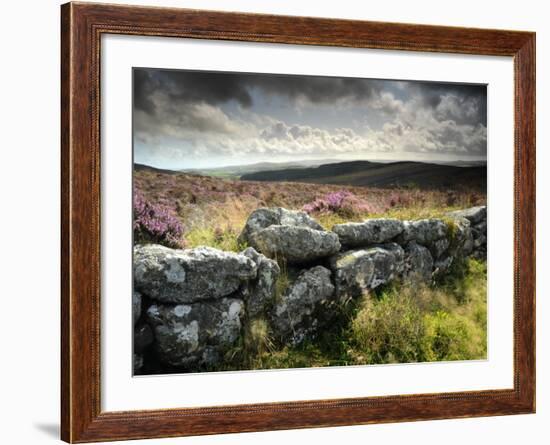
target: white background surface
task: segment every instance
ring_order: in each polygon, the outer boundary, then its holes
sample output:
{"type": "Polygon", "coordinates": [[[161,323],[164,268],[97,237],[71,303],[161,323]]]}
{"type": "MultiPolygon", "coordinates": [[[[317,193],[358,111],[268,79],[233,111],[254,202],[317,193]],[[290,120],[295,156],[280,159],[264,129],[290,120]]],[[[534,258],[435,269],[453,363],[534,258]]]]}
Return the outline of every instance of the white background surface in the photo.
{"type": "Polygon", "coordinates": [[[513,66],[511,57],[487,57],[370,50],[327,48],[235,42],[224,42],[112,35],[103,37],[101,118],[102,180],[102,348],[102,410],[117,411],[288,401],[513,388],[513,256],[501,252],[513,252],[513,83],[513,66]],[[409,79],[488,84],[488,259],[488,360],[400,365],[357,366],[241,372],[196,373],[179,375],[131,377],[131,329],[120,329],[131,326],[132,261],[131,254],[131,175],[132,153],[131,98],[131,73],[134,66],[296,74],[322,74],[336,76],[409,79]]]}
{"type": "MultiPolygon", "coordinates": [[[[24,2],[10,2],[3,6],[1,87],[2,139],[1,209],[0,228],[2,236],[1,285],[2,316],[0,330],[3,349],[0,384],[2,421],[1,442],[12,444],[24,443],[39,444],[57,441],[59,408],[59,50],[59,2],[54,0],[29,0],[24,2]]],[[[548,274],[543,275],[548,263],[549,237],[543,223],[550,217],[547,197],[545,202],[544,193],[550,186],[549,180],[543,169],[550,161],[547,148],[550,142],[547,122],[550,118],[548,84],[542,80],[548,78],[550,34],[545,2],[525,0],[519,6],[517,1],[484,2],[464,0],[458,4],[427,1],[358,2],[353,0],[327,1],[266,0],[262,2],[240,0],[166,1],[134,1],[132,3],[301,15],[310,15],[390,21],[532,30],[537,31],[537,44],[538,184],[538,240],[537,363],[538,383],[536,415],[394,424],[179,439],[152,440],[148,443],[204,444],[307,443],[408,443],[439,444],[490,443],[509,444],[523,442],[538,444],[546,443],[550,413],[550,372],[548,347],[550,324],[544,321],[550,314],[548,274]]]]}

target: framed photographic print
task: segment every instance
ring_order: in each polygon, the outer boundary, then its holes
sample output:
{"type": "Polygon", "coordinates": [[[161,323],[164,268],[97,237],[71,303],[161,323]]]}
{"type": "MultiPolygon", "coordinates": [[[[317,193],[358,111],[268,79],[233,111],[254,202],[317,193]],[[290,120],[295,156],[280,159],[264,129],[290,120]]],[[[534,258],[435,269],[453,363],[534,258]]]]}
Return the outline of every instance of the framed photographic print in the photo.
{"type": "Polygon", "coordinates": [[[62,439],[69,443],[526,413],[535,411],[535,34],[524,32],[96,4],[69,3],[62,6],[62,439]]]}

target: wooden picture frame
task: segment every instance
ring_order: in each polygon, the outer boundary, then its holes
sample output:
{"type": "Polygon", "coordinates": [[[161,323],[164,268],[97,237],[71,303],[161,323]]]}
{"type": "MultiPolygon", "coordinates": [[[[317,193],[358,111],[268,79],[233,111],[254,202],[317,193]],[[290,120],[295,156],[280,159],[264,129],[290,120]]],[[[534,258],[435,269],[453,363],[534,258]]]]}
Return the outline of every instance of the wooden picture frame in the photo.
{"type": "Polygon", "coordinates": [[[281,16],[68,2],[61,7],[61,126],[61,222],[61,333],[61,438],[70,443],[316,427],[529,413],[535,412],[535,33],[525,32],[281,16]],[[504,56],[513,56],[515,77],[514,269],[514,389],[323,400],[124,412],[102,412],[100,401],[100,198],[100,39],[103,34],[117,34],[313,45],[504,56]]]}

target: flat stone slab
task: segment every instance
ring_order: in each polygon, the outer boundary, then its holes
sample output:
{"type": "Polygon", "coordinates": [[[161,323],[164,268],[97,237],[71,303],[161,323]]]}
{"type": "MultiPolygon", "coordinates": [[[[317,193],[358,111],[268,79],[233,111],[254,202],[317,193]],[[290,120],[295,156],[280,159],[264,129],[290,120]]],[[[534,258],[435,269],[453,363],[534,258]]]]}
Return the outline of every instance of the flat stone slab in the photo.
{"type": "Polygon", "coordinates": [[[387,242],[391,240],[403,232],[404,226],[402,221],[395,219],[387,219],[370,219],[360,223],[347,223],[335,225],[332,229],[338,236],[342,245],[352,247],[365,246],[387,242]]]}
{"type": "Polygon", "coordinates": [[[424,219],[412,221],[403,221],[404,229],[400,237],[400,241],[404,242],[413,241],[423,245],[429,245],[438,240],[447,237],[448,233],[448,229],[447,225],[443,220],[434,218],[424,219]]]}
{"type": "Polygon", "coordinates": [[[251,245],[251,241],[252,235],[272,225],[280,225],[304,227],[316,230],[324,230],[322,226],[305,212],[289,210],[280,207],[274,208],[261,208],[257,209],[250,214],[244,227],[239,237],[239,242],[251,245]]]}
{"type": "Polygon", "coordinates": [[[471,224],[476,224],[484,220],[486,220],[487,216],[487,206],[478,206],[471,208],[450,212],[446,215],[453,218],[465,218],[470,221],[471,224]]]}
{"type": "Polygon", "coordinates": [[[257,274],[257,267],[255,262],[247,256],[231,252],[221,251],[217,249],[206,247],[184,250],[172,249],[158,245],[139,245],[134,248],[134,287],[140,292],[160,302],[187,303],[211,299],[218,299],[229,295],[237,290],[242,282],[255,278],[257,274]]]}
{"type": "Polygon", "coordinates": [[[252,246],[258,251],[271,258],[276,258],[283,259],[290,263],[307,263],[322,258],[331,256],[340,250],[341,245],[338,237],[335,233],[296,226],[277,225],[273,225],[254,234],[251,239],[252,246]]]}

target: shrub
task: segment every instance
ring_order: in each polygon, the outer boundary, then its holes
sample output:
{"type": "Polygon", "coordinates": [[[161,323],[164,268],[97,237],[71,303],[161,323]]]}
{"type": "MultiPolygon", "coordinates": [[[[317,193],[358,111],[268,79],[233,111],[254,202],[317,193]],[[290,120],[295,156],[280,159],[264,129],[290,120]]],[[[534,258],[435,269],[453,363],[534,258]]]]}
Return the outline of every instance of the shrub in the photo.
{"type": "Polygon", "coordinates": [[[239,252],[246,248],[246,244],[240,243],[238,240],[238,233],[231,228],[223,229],[219,227],[214,228],[206,227],[205,228],[197,227],[188,232],[186,235],[186,246],[192,248],[202,246],[207,246],[228,251],[239,252]]]}
{"type": "Polygon", "coordinates": [[[442,311],[438,311],[434,314],[427,314],[425,317],[426,335],[425,344],[427,359],[431,361],[480,359],[486,357],[486,334],[483,328],[470,319],[455,313],[449,313],[442,311]]]}
{"type": "Polygon", "coordinates": [[[425,331],[422,314],[413,301],[407,296],[399,296],[397,292],[391,291],[383,294],[379,301],[375,301],[371,298],[367,297],[351,324],[351,335],[361,362],[369,363],[392,363],[415,362],[425,360],[423,343],[425,331]]]}
{"type": "Polygon", "coordinates": [[[270,336],[268,323],[265,319],[259,318],[248,322],[244,329],[243,344],[243,358],[248,368],[253,369],[262,368],[262,357],[274,350],[274,345],[270,336]]]}
{"type": "Polygon", "coordinates": [[[487,267],[486,262],[471,258],[454,261],[449,271],[435,282],[441,290],[454,297],[458,303],[477,305],[482,304],[484,307],[486,303],[487,287],[487,267]]]}
{"type": "Polygon", "coordinates": [[[330,212],[345,216],[351,217],[358,214],[367,214],[376,211],[374,207],[366,201],[358,197],[354,194],[346,190],[342,190],[335,192],[331,192],[320,198],[315,199],[314,201],[304,205],[302,209],[308,213],[323,213],[330,212]]]}
{"type": "Polygon", "coordinates": [[[184,246],[184,242],[182,238],[184,227],[176,216],[171,208],[160,204],[154,204],[147,200],[140,191],[135,191],[133,202],[133,219],[134,242],[156,243],[175,248],[180,248],[184,246]]]}
{"type": "Polygon", "coordinates": [[[252,369],[259,369],[263,368],[265,359],[269,357],[274,350],[274,346],[271,338],[267,321],[263,318],[256,318],[258,319],[246,320],[242,330],[242,334],[230,350],[225,354],[223,365],[210,368],[209,371],[252,369]]]}
{"type": "Polygon", "coordinates": [[[353,343],[355,361],[362,363],[383,363],[482,359],[487,357],[486,263],[472,259],[454,265],[444,281],[433,285],[409,284],[394,285],[377,292],[362,303],[351,323],[350,336],[353,343]]]}

